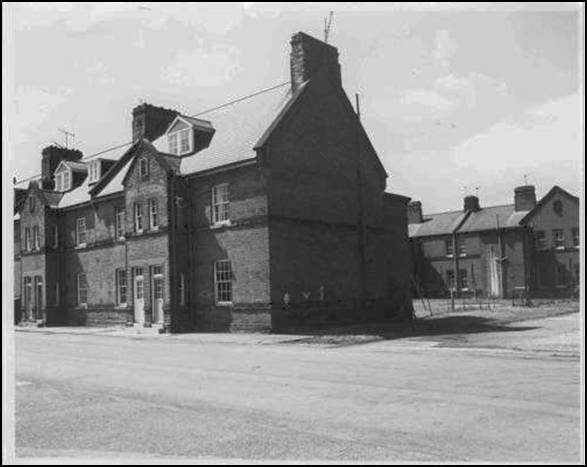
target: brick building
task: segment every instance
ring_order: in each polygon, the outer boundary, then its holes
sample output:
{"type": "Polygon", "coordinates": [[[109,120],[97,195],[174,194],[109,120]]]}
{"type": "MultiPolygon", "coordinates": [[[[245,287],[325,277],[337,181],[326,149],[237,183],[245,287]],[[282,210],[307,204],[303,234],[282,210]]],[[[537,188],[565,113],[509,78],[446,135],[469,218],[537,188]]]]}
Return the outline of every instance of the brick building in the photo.
{"type": "Polygon", "coordinates": [[[20,296],[16,320],[57,324],[132,324],[173,329],[224,330],[249,329],[278,330],[302,325],[404,316],[411,311],[409,275],[410,255],[407,222],[407,197],[385,192],[387,174],[343,89],[337,48],[299,32],[291,39],[291,82],[201,113],[197,118],[144,103],[133,110],[132,143],[87,159],[78,151],[51,146],[42,151],[42,179],[27,186],[15,216],[15,295],[20,296]]]}
{"type": "Polygon", "coordinates": [[[409,202],[409,234],[413,249],[415,285],[421,295],[429,297],[443,297],[451,294],[499,297],[511,297],[523,294],[532,297],[570,297],[578,294],[579,281],[579,199],[556,185],[537,203],[535,187],[528,185],[515,188],[514,203],[500,206],[481,207],[477,196],[466,196],[462,210],[428,215],[423,215],[420,201],[409,202]]]}

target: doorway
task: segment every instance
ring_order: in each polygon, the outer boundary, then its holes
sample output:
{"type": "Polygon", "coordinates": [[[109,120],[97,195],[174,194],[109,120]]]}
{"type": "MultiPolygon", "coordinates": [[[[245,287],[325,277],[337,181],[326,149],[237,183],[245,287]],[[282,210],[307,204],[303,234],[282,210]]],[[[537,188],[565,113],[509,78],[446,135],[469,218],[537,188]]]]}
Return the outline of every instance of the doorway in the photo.
{"type": "Polygon", "coordinates": [[[134,282],[133,280],[134,300],[134,319],[135,323],[140,325],[144,325],[145,320],[144,305],[144,281],[143,268],[138,267],[133,269],[133,274],[134,282]]]}

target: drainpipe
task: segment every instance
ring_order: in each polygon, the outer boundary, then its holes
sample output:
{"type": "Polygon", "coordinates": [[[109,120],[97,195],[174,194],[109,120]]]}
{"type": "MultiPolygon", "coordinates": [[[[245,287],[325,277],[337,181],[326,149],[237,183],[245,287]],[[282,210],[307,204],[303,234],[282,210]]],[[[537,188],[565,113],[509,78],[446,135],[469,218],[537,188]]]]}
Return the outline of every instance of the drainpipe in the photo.
{"type": "Polygon", "coordinates": [[[169,260],[169,298],[171,321],[171,327],[174,326],[176,307],[176,269],[176,260],[175,256],[176,248],[175,244],[176,238],[175,239],[176,230],[175,225],[176,221],[175,204],[175,185],[176,181],[173,172],[168,172],[168,198],[167,202],[168,206],[168,238],[169,260]]]}

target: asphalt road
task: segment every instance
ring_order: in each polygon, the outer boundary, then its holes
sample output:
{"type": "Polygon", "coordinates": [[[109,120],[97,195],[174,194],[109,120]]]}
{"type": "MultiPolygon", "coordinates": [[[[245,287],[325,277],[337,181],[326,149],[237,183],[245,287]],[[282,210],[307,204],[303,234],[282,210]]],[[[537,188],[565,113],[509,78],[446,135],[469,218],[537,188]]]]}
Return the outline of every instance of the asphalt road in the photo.
{"type": "Polygon", "coordinates": [[[213,337],[165,336],[139,338],[92,335],[50,334],[17,332],[16,337],[16,454],[21,457],[70,456],[112,459],[228,460],[249,459],[422,462],[580,462],[580,359],[539,352],[439,346],[435,340],[384,341],[333,348],[316,345],[261,343],[243,337],[224,341],[213,337]]]}

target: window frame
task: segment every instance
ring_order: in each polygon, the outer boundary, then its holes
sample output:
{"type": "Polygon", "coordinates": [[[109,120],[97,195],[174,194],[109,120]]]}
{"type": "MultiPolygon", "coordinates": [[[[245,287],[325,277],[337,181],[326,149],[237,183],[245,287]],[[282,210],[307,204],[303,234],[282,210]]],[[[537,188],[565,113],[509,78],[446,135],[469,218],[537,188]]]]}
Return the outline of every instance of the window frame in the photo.
{"type": "Polygon", "coordinates": [[[133,219],[134,229],[135,233],[139,234],[144,232],[143,204],[142,202],[135,202],[133,205],[133,219]]]}
{"type": "Polygon", "coordinates": [[[81,217],[76,218],[76,245],[78,248],[81,247],[85,247],[87,244],[87,221],[85,216],[81,217]],[[83,221],[83,232],[80,228],[80,221],[83,221]],[[81,243],[80,238],[83,233],[83,237],[84,241],[82,242],[81,243]]]}
{"type": "Polygon", "coordinates": [[[553,242],[553,247],[558,250],[561,250],[565,248],[565,242],[564,229],[554,229],[552,230],[553,242]]]}
{"type": "Polygon", "coordinates": [[[76,284],[77,306],[87,306],[88,302],[88,287],[87,274],[84,272],[78,272],[76,278],[76,284]],[[85,299],[86,300],[82,300],[82,289],[84,291],[85,299]],[[84,281],[84,287],[82,287],[82,277],[84,278],[83,283],[84,281]]]}
{"type": "Polygon", "coordinates": [[[214,262],[214,288],[215,304],[219,306],[228,306],[233,304],[233,274],[231,261],[227,259],[222,259],[214,262]],[[229,300],[220,299],[221,293],[226,293],[227,290],[230,295],[229,300]],[[219,286],[224,284],[228,284],[228,288],[220,293],[219,286]],[[219,274],[228,274],[230,278],[226,279],[226,278],[219,279],[219,274]],[[228,269],[223,270],[219,270],[219,265],[225,265],[228,264],[228,269]]]}
{"type": "Polygon", "coordinates": [[[543,230],[535,230],[534,233],[534,245],[536,250],[539,251],[543,251],[547,249],[546,234],[547,233],[543,230]]]}
{"type": "Polygon", "coordinates": [[[580,229],[578,228],[573,228],[571,229],[572,237],[572,244],[574,248],[580,248],[580,229]]]}
{"type": "Polygon", "coordinates": [[[466,239],[463,237],[457,237],[456,245],[457,255],[460,257],[465,257],[467,256],[466,243],[466,239]]]}
{"type": "Polygon", "coordinates": [[[468,275],[467,269],[460,269],[459,271],[458,280],[459,290],[462,291],[467,291],[469,290],[469,286],[468,275]]]}
{"type": "Polygon", "coordinates": [[[100,169],[101,163],[99,159],[98,160],[94,160],[89,163],[88,172],[88,183],[92,183],[97,182],[100,178],[100,169]]]}
{"type": "Polygon", "coordinates": [[[121,240],[125,238],[125,208],[119,207],[115,207],[115,235],[116,239],[121,240]]]}
{"type": "Polygon", "coordinates": [[[30,227],[25,227],[25,244],[24,246],[26,251],[28,252],[32,250],[31,234],[31,230],[30,227]]]}
{"type": "Polygon", "coordinates": [[[224,183],[220,183],[212,186],[211,193],[211,220],[213,226],[224,225],[230,225],[230,198],[229,183],[224,183]],[[225,190],[225,200],[218,201],[218,193],[220,189],[225,190]],[[222,212],[225,217],[224,219],[220,219],[220,210],[216,210],[217,207],[222,208],[222,212]]]}
{"type": "Polygon", "coordinates": [[[171,132],[167,135],[168,137],[168,141],[169,153],[179,156],[185,155],[193,152],[194,143],[193,140],[193,131],[191,127],[187,127],[189,128],[184,128],[171,132]],[[187,141],[187,148],[182,150],[183,144],[186,139],[187,141]],[[187,135],[187,138],[184,136],[187,135]]]}
{"type": "Polygon", "coordinates": [[[183,306],[186,304],[185,295],[185,275],[184,273],[180,273],[178,283],[179,306],[183,306]]]}
{"type": "Polygon", "coordinates": [[[36,198],[35,200],[34,196],[30,196],[28,202],[29,200],[29,210],[31,213],[35,211],[36,207],[36,198]]]}
{"type": "Polygon", "coordinates": [[[34,225],[32,229],[33,250],[38,252],[41,248],[40,241],[40,230],[38,225],[34,225]]]}
{"type": "Polygon", "coordinates": [[[450,238],[449,239],[445,239],[444,244],[445,242],[445,253],[446,257],[451,258],[455,257],[454,256],[454,245],[453,240],[454,239],[450,238]]]}
{"type": "Polygon", "coordinates": [[[122,307],[128,306],[128,281],[127,272],[125,268],[117,268],[115,271],[116,295],[116,300],[117,306],[122,307]],[[123,295],[124,290],[124,300],[122,299],[123,295]],[[123,281],[120,279],[124,279],[123,281]]]}
{"type": "Polygon", "coordinates": [[[155,231],[159,229],[159,204],[157,199],[151,199],[148,201],[149,217],[149,229],[155,231]],[[152,209],[155,208],[155,211],[152,209]]]}

